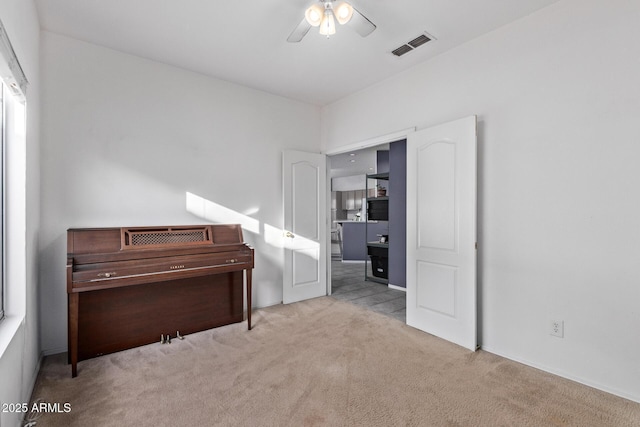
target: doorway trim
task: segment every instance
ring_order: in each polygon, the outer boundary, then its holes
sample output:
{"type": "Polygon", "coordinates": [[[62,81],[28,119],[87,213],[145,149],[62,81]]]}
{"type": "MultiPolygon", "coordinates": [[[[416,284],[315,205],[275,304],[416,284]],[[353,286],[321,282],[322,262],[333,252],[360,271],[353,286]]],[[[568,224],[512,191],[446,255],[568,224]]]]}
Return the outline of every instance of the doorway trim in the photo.
{"type": "Polygon", "coordinates": [[[406,138],[410,134],[416,131],[416,126],[401,130],[391,133],[375,137],[358,142],[352,143],[348,145],[334,148],[323,152],[326,156],[331,156],[351,151],[368,148],[375,146],[393,142],[397,140],[406,138]]]}
{"type": "MultiPolygon", "coordinates": [[[[411,134],[416,132],[416,126],[371,138],[358,142],[335,148],[321,152],[327,157],[361,149],[369,148],[407,138],[411,134]]],[[[326,252],[327,259],[326,284],[326,294],[331,295],[332,290],[331,261],[331,241],[330,232],[325,237],[327,240],[326,246],[327,248],[326,252]]],[[[331,189],[330,162],[326,162],[326,177],[327,181],[326,190],[326,200],[331,200],[331,189]]],[[[327,202],[325,215],[327,219],[327,230],[331,229],[331,205],[327,202]]]]}

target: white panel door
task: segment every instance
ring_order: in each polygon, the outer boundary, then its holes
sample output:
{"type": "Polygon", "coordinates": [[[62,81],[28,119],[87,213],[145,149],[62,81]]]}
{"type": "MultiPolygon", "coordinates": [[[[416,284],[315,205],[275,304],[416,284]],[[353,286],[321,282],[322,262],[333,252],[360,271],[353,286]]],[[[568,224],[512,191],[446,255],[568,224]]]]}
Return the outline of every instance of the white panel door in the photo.
{"type": "Polygon", "coordinates": [[[472,350],[477,347],[476,236],[476,118],[473,116],[410,134],[407,140],[407,324],[472,350]]]}
{"type": "Polygon", "coordinates": [[[326,277],[327,273],[326,185],[326,156],[318,154],[294,151],[283,151],[284,240],[285,254],[283,281],[283,303],[290,303],[320,296],[327,295],[326,277]]]}

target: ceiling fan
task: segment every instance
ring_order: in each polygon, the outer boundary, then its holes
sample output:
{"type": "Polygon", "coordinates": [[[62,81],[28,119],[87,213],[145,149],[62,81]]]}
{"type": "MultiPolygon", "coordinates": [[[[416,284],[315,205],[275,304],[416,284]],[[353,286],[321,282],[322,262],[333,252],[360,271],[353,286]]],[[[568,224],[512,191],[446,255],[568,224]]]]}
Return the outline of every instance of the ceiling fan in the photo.
{"type": "Polygon", "coordinates": [[[319,33],[328,37],[336,33],[336,28],[335,21],[342,25],[349,24],[359,34],[363,37],[367,36],[376,29],[376,25],[345,1],[325,0],[319,0],[319,2],[312,5],[306,10],[304,19],[300,23],[287,38],[287,42],[300,42],[310,29],[312,27],[319,27],[319,33]]]}

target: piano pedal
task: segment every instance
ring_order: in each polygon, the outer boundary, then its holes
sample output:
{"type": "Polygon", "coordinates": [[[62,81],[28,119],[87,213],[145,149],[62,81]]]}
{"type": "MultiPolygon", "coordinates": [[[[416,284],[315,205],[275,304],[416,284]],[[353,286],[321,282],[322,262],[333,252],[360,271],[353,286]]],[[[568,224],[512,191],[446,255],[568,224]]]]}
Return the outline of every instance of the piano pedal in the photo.
{"type": "MultiPolygon", "coordinates": [[[[160,343],[163,344],[171,344],[171,338],[170,334],[167,334],[166,336],[163,334],[161,334],[161,338],[160,343]]],[[[179,340],[184,340],[184,336],[181,336],[178,330],[176,333],[176,338],[181,339],[179,340]]]]}

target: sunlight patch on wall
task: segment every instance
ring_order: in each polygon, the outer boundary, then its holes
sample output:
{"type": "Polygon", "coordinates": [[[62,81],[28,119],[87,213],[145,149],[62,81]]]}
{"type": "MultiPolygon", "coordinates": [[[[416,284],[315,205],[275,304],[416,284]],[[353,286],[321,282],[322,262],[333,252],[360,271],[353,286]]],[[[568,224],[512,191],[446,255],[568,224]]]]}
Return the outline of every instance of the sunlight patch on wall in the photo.
{"type": "Polygon", "coordinates": [[[260,210],[259,207],[253,207],[248,209],[243,212],[243,215],[249,216],[257,214],[259,211],[260,210]]]}
{"type": "Polygon", "coordinates": [[[268,224],[264,224],[264,239],[266,243],[274,247],[279,248],[284,248],[284,234],[281,228],[274,227],[268,224]]]}
{"type": "MultiPolygon", "coordinates": [[[[256,234],[260,234],[260,223],[257,219],[253,218],[189,192],[186,192],[186,210],[190,213],[204,219],[215,223],[240,224],[242,229],[256,234]]],[[[259,209],[252,209],[252,212],[257,212],[259,209]]]]}
{"type": "MultiPolygon", "coordinates": [[[[286,230],[266,224],[262,224],[262,231],[260,221],[245,214],[238,212],[214,202],[192,193],[186,191],[186,210],[190,213],[212,223],[235,224],[240,224],[243,230],[250,232],[256,235],[262,235],[265,243],[275,248],[284,248],[296,254],[303,254],[308,258],[316,260],[319,258],[319,250],[320,246],[318,242],[310,238],[306,238],[299,234],[294,234],[286,230]]],[[[258,212],[260,208],[249,208],[245,212],[254,214],[258,212]]]]}

